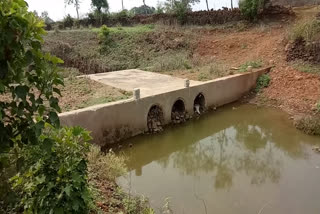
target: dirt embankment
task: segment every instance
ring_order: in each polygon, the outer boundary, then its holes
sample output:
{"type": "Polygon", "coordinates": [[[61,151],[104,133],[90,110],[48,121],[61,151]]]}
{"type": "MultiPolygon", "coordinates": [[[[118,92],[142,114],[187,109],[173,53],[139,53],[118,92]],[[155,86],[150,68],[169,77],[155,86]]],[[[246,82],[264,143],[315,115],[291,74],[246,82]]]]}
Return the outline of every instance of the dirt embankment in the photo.
{"type": "MultiPolygon", "coordinates": [[[[264,66],[274,66],[270,74],[271,78],[271,82],[268,88],[264,89],[252,102],[267,104],[279,107],[293,115],[297,115],[306,114],[311,115],[316,114],[317,110],[316,106],[320,99],[320,65],[318,71],[314,73],[303,72],[294,66],[291,62],[287,62],[287,56],[288,32],[294,23],[288,20],[281,20],[280,22],[261,24],[252,28],[239,32],[208,32],[200,38],[199,43],[195,52],[203,57],[213,57],[216,61],[221,61],[229,67],[238,67],[245,62],[252,61],[261,60],[264,66]]],[[[302,55],[310,59],[318,59],[309,55],[302,55]]]]}

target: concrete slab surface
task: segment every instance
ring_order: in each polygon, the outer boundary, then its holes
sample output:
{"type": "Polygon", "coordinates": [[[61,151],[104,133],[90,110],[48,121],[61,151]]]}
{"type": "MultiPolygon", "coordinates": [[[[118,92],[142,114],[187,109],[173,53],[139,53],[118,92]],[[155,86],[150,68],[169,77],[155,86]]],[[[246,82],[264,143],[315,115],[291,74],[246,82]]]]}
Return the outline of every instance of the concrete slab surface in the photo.
{"type": "MultiPolygon", "coordinates": [[[[91,79],[107,85],[127,91],[131,91],[136,88],[140,88],[141,96],[142,97],[150,96],[167,92],[179,89],[184,88],[184,79],[174,77],[167,75],[151,72],[144,71],[136,69],[129,69],[131,70],[126,70],[95,74],[89,75],[87,76],[91,79]]],[[[198,81],[194,81],[190,80],[190,86],[202,84],[202,82],[198,81]]]]}

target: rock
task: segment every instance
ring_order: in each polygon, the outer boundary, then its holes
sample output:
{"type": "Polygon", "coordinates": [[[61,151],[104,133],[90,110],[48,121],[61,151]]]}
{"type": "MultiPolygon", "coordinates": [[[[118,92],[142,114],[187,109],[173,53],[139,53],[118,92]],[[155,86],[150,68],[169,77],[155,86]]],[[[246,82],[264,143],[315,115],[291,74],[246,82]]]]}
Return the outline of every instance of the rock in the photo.
{"type": "Polygon", "coordinates": [[[291,46],[289,42],[285,47],[285,52],[288,52],[289,51],[291,46]]]}

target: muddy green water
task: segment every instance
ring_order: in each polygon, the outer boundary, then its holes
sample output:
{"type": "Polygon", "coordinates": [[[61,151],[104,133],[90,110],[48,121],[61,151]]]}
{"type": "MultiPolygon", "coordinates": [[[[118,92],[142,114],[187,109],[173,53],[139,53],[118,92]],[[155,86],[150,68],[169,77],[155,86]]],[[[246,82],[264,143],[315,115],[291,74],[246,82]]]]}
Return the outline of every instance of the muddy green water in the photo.
{"type": "Polygon", "coordinates": [[[128,164],[130,171],[127,176],[118,179],[118,183],[135,194],[141,194],[149,198],[151,205],[158,213],[166,198],[170,198],[171,208],[175,213],[195,214],[200,213],[235,214],[313,214],[320,213],[320,155],[312,150],[313,146],[320,145],[320,138],[306,135],[295,129],[289,120],[288,115],[278,110],[247,105],[236,106],[235,110],[232,105],[208,114],[199,119],[180,126],[172,128],[158,135],[137,137],[129,140],[128,143],[134,143],[132,148],[126,147],[122,150],[129,158],[128,164]]]}

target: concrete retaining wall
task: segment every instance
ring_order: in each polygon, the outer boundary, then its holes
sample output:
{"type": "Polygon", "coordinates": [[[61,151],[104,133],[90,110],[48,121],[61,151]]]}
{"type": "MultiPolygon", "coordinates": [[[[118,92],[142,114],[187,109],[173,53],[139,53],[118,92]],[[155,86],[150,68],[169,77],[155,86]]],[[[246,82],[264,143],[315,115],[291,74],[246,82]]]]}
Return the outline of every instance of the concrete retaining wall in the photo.
{"type": "Polygon", "coordinates": [[[193,114],[194,100],[199,93],[203,94],[205,98],[205,103],[206,107],[218,107],[233,102],[237,100],[255,86],[257,78],[262,74],[270,70],[270,68],[261,70],[248,73],[238,74],[217,79],[203,83],[203,84],[168,92],[135,100],[133,99],[106,104],[99,105],[65,113],[59,115],[62,124],[68,126],[81,126],[92,132],[93,142],[102,146],[109,144],[143,133],[148,130],[147,123],[147,119],[150,108],[154,105],[158,105],[163,109],[165,124],[171,123],[171,113],[172,107],[176,100],[183,99],[187,113],[193,114]]]}

